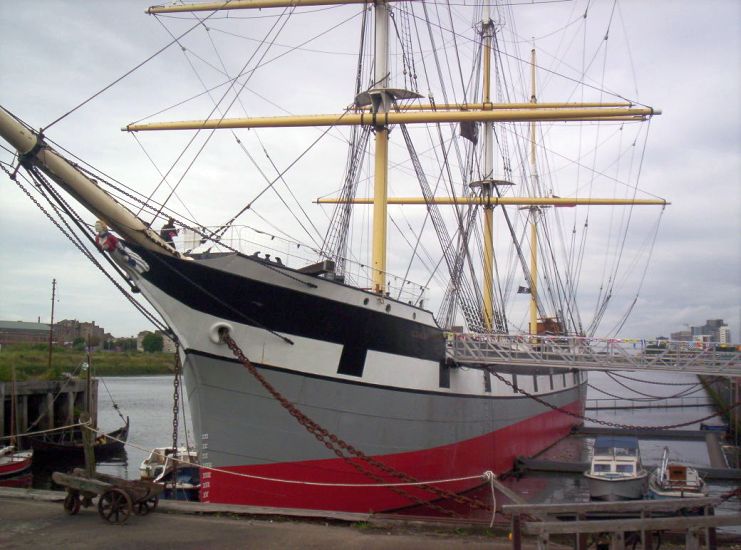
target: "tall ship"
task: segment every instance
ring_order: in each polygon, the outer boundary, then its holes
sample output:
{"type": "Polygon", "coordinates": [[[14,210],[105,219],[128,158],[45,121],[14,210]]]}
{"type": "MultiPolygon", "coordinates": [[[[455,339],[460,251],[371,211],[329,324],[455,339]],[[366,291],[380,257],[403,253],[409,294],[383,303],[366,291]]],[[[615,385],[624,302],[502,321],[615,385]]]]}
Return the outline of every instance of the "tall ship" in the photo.
{"type": "Polygon", "coordinates": [[[128,187],[51,142],[54,123],[37,132],[6,104],[0,112],[0,136],[18,153],[3,168],[120,289],[149,303],[131,302],[176,341],[201,465],[201,501],[275,507],[362,512],[394,510],[465,492],[512,468],[515,457],[535,455],[567,435],[583,418],[587,378],[564,354],[544,367],[541,354],[588,347],[612,301],[615,282],[643,259],[621,259],[633,216],[662,210],[665,200],[638,193],[638,170],[602,160],[603,147],[615,144],[618,160],[646,138],[645,123],[658,111],[569,76],[561,102],[543,102],[538,93],[538,78],[559,76],[557,63],[544,72],[529,44],[523,54],[506,19],[513,5],[340,0],[234,0],[213,3],[154,6],[147,11],[166,28],[169,45],[187,60],[198,87],[174,88],[169,108],[125,126],[152,162],[163,133],[180,141],[180,152],[159,165],[155,190],[128,187]],[[584,211],[593,212],[594,225],[617,205],[631,212],[611,224],[618,236],[587,248],[584,211]],[[593,320],[577,305],[580,273],[604,266],[608,283],[592,296],[593,320]],[[591,140],[591,152],[565,164],[546,160],[560,145],[573,151],[581,140],[591,140]],[[300,114],[275,102],[295,98],[297,104],[321,106],[344,96],[330,114],[300,114]],[[552,170],[556,164],[584,171],[587,177],[563,170],[573,190],[560,192],[552,170]],[[240,156],[242,168],[231,188],[225,170],[235,165],[233,156],[240,156]],[[193,120],[161,120],[188,109],[206,116],[193,120]],[[227,37],[238,40],[238,46],[216,50],[227,37]],[[309,192],[318,198],[313,205],[297,200],[309,192]],[[206,171],[195,168],[197,159],[213,163],[206,171]],[[334,31],[344,32],[339,40],[322,42],[334,31]],[[602,179],[614,193],[600,197],[602,179]],[[261,94],[262,85],[275,89],[275,97],[261,94]],[[219,207],[218,214],[204,205],[211,198],[219,207]],[[608,259],[585,260],[586,252],[608,259]],[[207,221],[195,221],[200,206],[207,221]],[[196,198],[182,199],[188,186],[196,198]]]}

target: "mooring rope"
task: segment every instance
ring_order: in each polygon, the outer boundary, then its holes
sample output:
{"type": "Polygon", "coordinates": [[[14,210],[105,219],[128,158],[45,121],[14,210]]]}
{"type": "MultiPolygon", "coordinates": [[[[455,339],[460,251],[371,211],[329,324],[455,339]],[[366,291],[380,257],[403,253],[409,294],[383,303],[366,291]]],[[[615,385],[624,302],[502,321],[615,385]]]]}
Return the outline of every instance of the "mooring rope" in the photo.
{"type": "Polygon", "coordinates": [[[77,423],[69,425],[45,430],[30,432],[26,432],[22,434],[7,436],[0,437],[0,440],[5,440],[14,438],[18,439],[23,437],[39,435],[49,433],[66,430],[77,427],[82,427],[87,426],[87,423],[77,423]]]}
{"type": "MultiPolygon", "coordinates": [[[[490,471],[483,472],[482,474],[462,477],[425,481],[389,483],[341,483],[315,482],[303,480],[293,480],[242,473],[189,462],[175,458],[171,455],[164,455],[160,453],[154,453],[159,456],[168,458],[181,464],[196,467],[202,470],[263,481],[299,485],[328,487],[373,488],[414,486],[422,486],[428,484],[436,484],[453,483],[478,479],[490,482],[493,489],[494,474],[490,471]]],[[[125,441],[110,435],[98,429],[86,426],[91,431],[98,435],[144,452],[151,452],[151,449],[136,444],[129,441],[125,441]]]]}
{"type": "Polygon", "coordinates": [[[496,500],[495,489],[494,482],[495,484],[496,475],[493,471],[489,470],[483,473],[484,479],[488,480],[491,492],[492,502],[492,513],[491,520],[489,526],[490,528],[493,527],[495,519],[497,506],[496,500]]]}

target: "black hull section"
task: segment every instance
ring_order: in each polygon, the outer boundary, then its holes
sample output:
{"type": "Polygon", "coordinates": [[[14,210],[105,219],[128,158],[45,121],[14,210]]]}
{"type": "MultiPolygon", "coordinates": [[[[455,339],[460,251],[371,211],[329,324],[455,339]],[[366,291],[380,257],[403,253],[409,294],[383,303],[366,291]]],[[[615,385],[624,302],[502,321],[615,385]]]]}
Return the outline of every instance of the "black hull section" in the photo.
{"type": "MultiPolygon", "coordinates": [[[[344,345],[347,355],[345,362],[349,365],[354,364],[369,350],[439,362],[445,358],[445,340],[443,332],[438,328],[391,314],[374,311],[362,305],[379,298],[370,292],[361,294],[365,300],[356,305],[315,295],[309,285],[315,280],[324,286],[345,287],[340,283],[310,277],[285,267],[269,266],[270,272],[277,284],[271,284],[209,266],[203,260],[189,261],[155,253],[127,244],[149,264],[149,270],[143,273],[142,277],[168,295],[185,306],[218,318],[259,328],[344,345]],[[285,287],[278,283],[289,283],[285,287]]],[[[389,309],[409,306],[389,298],[385,298],[389,309]]],[[[235,261],[259,264],[263,262],[235,254],[235,261]]]]}

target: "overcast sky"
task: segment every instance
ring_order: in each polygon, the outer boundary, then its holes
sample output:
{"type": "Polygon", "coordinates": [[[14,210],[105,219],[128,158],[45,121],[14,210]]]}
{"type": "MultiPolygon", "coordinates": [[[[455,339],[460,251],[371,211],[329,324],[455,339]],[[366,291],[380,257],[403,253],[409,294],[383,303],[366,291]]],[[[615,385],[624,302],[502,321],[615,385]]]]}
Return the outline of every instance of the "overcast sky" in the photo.
{"type": "MultiPolygon", "coordinates": [[[[620,334],[626,337],[653,337],[703,324],[706,319],[723,318],[731,327],[733,339],[738,342],[741,311],[741,3],[736,0],[702,1],[690,0],[618,1],[619,22],[612,31],[630,37],[624,65],[605,86],[663,111],[652,123],[639,187],[671,202],[663,216],[654,254],[632,316],[620,334]]],[[[36,128],[46,125],[129,70],[171,40],[158,20],[143,13],[149,3],[139,1],[89,2],[42,0],[33,2],[0,2],[0,104],[36,128]]],[[[92,320],[116,336],[126,336],[151,327],[57,230],[12,181],[0,175],[0,319],[49,322],[52,278],[59,284],[54,319],[92,320]]],[[[112,176],[144,191],[152,189],[159,177],[135,140],[119,127],[203,89],[178,50],[173,48],[47,131],[48,137],[112,176]]],[[[333,83],[336,69],[352,67],[353,58],[339,55],[340,46],[352,52],[354,45],[323,43],[327,62],[318,68],[306,67],[300,55],[287,64],[291,72],[273,80],[251,82],[255,113],[283,114],[276,106],[291,111],[296,97],[311,105],[310,113],[337,112],[351,101],[344,87],[341,101],[321,87],[333,83]],[[277,94],[271,103],[257,95],[273,87],[277,94]]],[[[190,185],[192,207],[212,224],[224,220],[249,199],[260,186],[242,191],[238,199],[224,193],[220,184],[230,179],[229,170],[247,170],[245,158],[225,154],[207,159],[210,171],[195,172],[190,185]]],[[[557,2],[537,21],[531,10],[521,13],[531,26],[517,28],[524,38],[546,35],[584,3],[557,2]]],[[[172,134],[176,149],[165,149],[161,138],[143,137],[147,148],[166,167],[189,136],[172,134]]],[[[273,145],[296,154],[316,137],[292,135],[273,145]]],[[[348,23],[339,29],[344,41],[354,40],[358,19],[347,9],[348,23]]],[[[326,208],[305,204],[322,228],[326,225],[326,208]]],[[[304,37],[300,31],[280,37],[283,45],[299,45],[304,37]]],[[[201,114],[181,110],[159,119],[198,118],[201,114]]],[[[328,174],[313,173],[296,186],[312,184],[328,174]]],[[[597,1],[592,9],[611,9],[613,2],[597,1]]],[[[329,194],[339,183],[308,195],[329,194]]],[[[307,37],[323,23],[304,26],[307,37]]],[[[5,163],[12,157],[5,151],[0,152],[5,163]]],[[[560,97],[543,97],[542,101],[557,101],[560,97]]]]}

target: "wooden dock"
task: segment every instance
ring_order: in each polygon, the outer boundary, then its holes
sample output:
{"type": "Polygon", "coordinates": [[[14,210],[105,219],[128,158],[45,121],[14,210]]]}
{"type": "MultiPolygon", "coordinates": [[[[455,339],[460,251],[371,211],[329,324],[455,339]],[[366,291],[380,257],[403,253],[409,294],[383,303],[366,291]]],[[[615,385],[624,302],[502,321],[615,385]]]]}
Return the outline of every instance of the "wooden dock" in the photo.
{"type": "MultiPolygon", "coordinates": [[[[0,439],[12,433],[18,434],[30,431],[46,430],[73,424],[75,417],[75,411],[84,410],[86,406],[86,383],[85,379],[69,378],[64,380],[46,381],[33,380],[16,382],[15,395],[15,429],[11,430],[11,421],[10,414],[13,391],[11,382],[0,382],[0,439]]],[[[94,422],[97,420],[97,380],[91,380],[91,416],[94,422]]]]}
{"type": "Polygon", "coordinates": [[[538,550],[546,550],[553,535],[572,536],[575,550],[584,550],[592,545],[598,548],[602,545],[609,546],[610,550],[623,550],[627,547],[653,549],[660,530],[684,533],[686,550],[699,550],[703,541],[709,550],[717,549],[716,527],[741,525],[741,514],[715,515],[714,508],[722,501],[715,496],[706,498],[577,503],[573,504],[524,504],[503,505],[503,511],[512,515],[512,550],[521,550],[523,534],[538,536],[538,550]],[[688,510],[697,510],[696,515],[686,515],[688,510]],[[529,518],[547,516],[545,521],[529,518]],[[587,519],[591,517],[599,516],[599,519],[587,519]]]}

